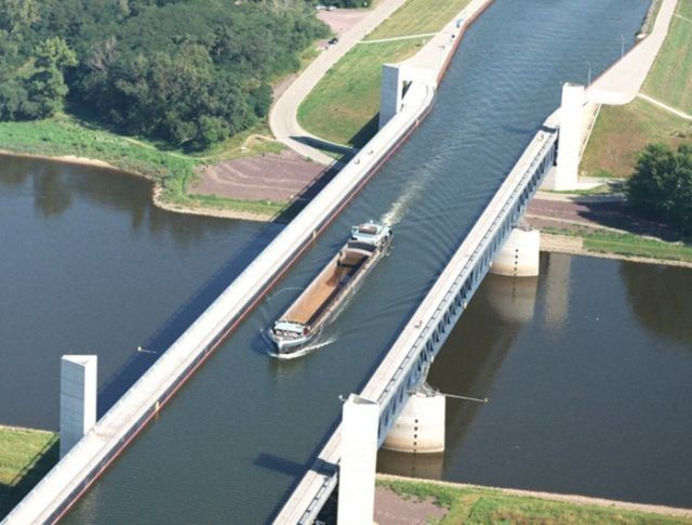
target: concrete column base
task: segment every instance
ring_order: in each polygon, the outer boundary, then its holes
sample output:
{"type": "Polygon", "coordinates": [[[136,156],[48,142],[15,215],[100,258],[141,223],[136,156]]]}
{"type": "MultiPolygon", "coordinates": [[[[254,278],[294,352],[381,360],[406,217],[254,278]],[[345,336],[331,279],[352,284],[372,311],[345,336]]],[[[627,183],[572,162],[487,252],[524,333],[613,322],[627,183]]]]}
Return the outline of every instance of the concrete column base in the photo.
{"type": "Polygon", "coordinates": [[[534,277],[539,275],[540,234],[539,230],[524,229],[514,228],[493,261],[489,272],[496,275],[519,277],[534,277]]]}
{"type": "Polygon", "coordinates": [[[63,355],[61,361],[60,406],[60,456],[61,458],[96,424],[97,408],[97,355],[63,355]]]}
{"type": "Polygon", "coordinates": [[[428,454],[443,452],[445,448],[445,415],[446,399],[443,395],[427,390],[421,389],[410,396],[403,409],[388,434],[381,448],[392,451],[409,453],[428,454]]]}

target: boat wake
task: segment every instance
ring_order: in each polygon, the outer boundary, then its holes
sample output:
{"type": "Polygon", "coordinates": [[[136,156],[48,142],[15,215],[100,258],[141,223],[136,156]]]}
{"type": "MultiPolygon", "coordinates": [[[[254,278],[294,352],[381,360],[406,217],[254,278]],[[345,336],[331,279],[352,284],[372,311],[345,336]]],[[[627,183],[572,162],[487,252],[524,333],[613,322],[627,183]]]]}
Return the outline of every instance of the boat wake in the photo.
{"type": "Polygon", "coordinates": [[[405,189],[393,203],[388,211],[381,217],[380,221],[387,226],[391,227],[400,222],[413,203],[422,193],[430,180],[434,174],[434,170],[428,169],[418,177],[409,185],[405,189]]]}

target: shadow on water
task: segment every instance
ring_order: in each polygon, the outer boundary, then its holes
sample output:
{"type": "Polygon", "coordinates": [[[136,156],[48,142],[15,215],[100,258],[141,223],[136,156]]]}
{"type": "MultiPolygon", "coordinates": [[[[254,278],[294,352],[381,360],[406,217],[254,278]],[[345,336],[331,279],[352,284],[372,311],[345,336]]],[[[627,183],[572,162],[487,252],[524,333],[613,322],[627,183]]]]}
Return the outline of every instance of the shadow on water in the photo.
{"type": "Polygon", "coordinates": [[[692,273],[690,269],[659,265],[652,269],[649,265],[633,264],[621,264],[619,272],[624,282],[629,302],[635,315],[645,327],[659,336],[675,342],[692,343],[692,309],[692,303],[689,298],[692,287],[692,273]]]}
{"type": "Polygon", "coordinates": [[[213,302],[246,267],[271,241],[279,230],[276,225],[270,224],[251,240],[233,257],[225,264],[205,283],[154,333],[103,385],[98,394],[98,417],[100,418],[149,368],[213,302]]]}
{"type": "Polygon", "coordinates": [[[0,483],[0,520],[2,520],[10,511],[44,476],[59,460],[59,438],[56,436],[44,446],[8,484],[0,483]]]}

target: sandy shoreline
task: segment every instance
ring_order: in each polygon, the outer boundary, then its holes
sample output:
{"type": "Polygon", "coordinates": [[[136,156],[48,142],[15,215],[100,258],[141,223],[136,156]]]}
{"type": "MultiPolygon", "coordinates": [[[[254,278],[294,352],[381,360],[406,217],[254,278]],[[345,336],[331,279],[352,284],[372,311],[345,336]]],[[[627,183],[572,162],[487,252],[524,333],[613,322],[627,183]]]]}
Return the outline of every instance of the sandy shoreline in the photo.
{"type": "MultiPolygon", "coordinates": [[[[0,149],[0,155],[24,158],[28,158],[58,162],[72,164],[93,166],[98,167],[111,169],[119,171],[124,171],[105,161],[101,160],[73,155],[55,156],[36,154],[20,153],[2,149],[0,149]]],[[[142,176],[141,174],[137,174],[135,175],[142,176]]]]}

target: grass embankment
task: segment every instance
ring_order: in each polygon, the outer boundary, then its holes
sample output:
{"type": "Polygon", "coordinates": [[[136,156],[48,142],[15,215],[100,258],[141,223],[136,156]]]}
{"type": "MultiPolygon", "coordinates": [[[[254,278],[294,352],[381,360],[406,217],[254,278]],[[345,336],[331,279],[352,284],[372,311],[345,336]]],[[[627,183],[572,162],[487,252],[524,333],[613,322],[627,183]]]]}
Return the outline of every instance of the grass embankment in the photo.
{"type": "Polygon", "coordinates": [[[673,16],[666,39],[644,84],[641,92],[692,115],[692,3],[688,0],[679,0],[675,11],[677,16],[673,16]]]}
{"type": "Polygon", "coordinates": [[[57,462],[59,453],[58,446],[58,437],[56,433],[46,431],[0,426],[0,519],[8,513],[11,509],[45,474],[57,462]]]}
{"type": "MultiPolygon", "coordinates": [[[[653,142],[661,142],[675,148],[683,141],[692,140],[692,122],[681,118],[643,100],[637,99],[629,104],[622,106],[603,106],[582,159],[581,170],[584,175],[595,176],[627,177],[633,172],[638,152],[646,145],[653,142]]],[[[652,68],[645,81],[642,92],[662,102],[692,115],[692,22],[675,15],[671,21],[669,32],[652,68]]],[[[685,0],[678,2],[675,13],[692,21],[692,2],[685,0]]]]}
{"type": "Polygon", "coordinates": [[[654,142],[664,143],[676,149],[679,144],[692,138],[692,122],[683,119],[641,99],[636,99],[625,106],[602,106],[601,110],[581,162],[580,171],[587,176],[626,178],[632,174],[639,152],[648,144],[654,142]]]}
{"type": "Polygon", "coordinates": [[[657,523],[692,523],[690,519],[617,508],[544,499],[536,497],[515,495],[500,490],[471,487],[460,487],[432,482],[378,479],[378,485],[386,487],[405,498],[424,500],[433,500],[435,504],[448,510],[447,514],[440,520],[440,524],[538,523],[549,524],[576,523],[609,523],[632,524],[657,523]]]}
{"type": "Polygon", "coordinates": [[[619,255],[626,257],[639,257],[664,261],[680,261],[692,263],[692,247],[689,243],[661,241],[633,234],[621,233],[606,231],[596,231],[586,228],[564,228],[542,227],[540,231],[550,234],[581,238],[583,250],[593,253],[605,253],[619,255]]]}
{"type": "MultiPolygon", "coordinates": [[[[411,39],[367,44],[358,44],[341,59],[323,78],[303,102],[298,110],[298,120],[306,130],[318,136],[337,143],[361,147],[374,135],[378,127],[377,117],[380,104],[381,67],[385,63],[396,63],[411,57],[428,41],[429,36],[411,39]]],[[[440,31],[470,0],[435,0],[434,5],[428,0],[409,0],[368,36],[366,40],[407,36],[440,31]]]]}
{"type": "Polygon", "coordinates": [[[280,152],[283,148],[277,142],[263,138],[268,132],[264,126],[241,133],[207,151],[194,156],[175,150],[164,150],[156,144],[119,135],[64,114],[49,119],[29,122],[0,122],[0,149],[22,154],[37,155],[53,157],[74,156],[102,160],[121,170],[142,175],[153,180],[159,187],[159,202],[168,207],[226,210],[272,215],[283,208],[285,204],[268,201],[242,201],[188,194],[189,187],[197,175],[194,168],[206,163],[212,163],[248,155],[280,152]]]}

